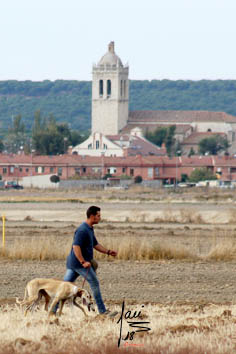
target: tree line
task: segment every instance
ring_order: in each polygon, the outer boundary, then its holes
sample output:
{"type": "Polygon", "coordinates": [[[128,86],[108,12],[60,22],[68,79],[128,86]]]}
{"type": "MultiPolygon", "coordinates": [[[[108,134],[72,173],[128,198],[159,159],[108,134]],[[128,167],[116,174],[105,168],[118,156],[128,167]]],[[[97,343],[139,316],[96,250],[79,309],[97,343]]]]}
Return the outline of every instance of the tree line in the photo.
{"type": "MultiPolygon", "coordinates": [[[[53,115],[58,123],[64,123],[70,125],[73,130],[86,131],[91,128],[91,81],[60,80],[52,81],[47,80],[40,82],[8,80],[10,81],[0,81],[0,137],[7,133],[9,124],[15,116],[21,115],[24,122],[26,131],[31,131],[33,126],[35,111],[40,110],[41,114],[45,116],[53,115]]],[[[235,98],[236,88],[236,80],[202,80],[198,81],[184,80],[179,80],[175,81],[169,80],[130,80],[130,110],[197,110],[222,111],[236,116],[236,102],[235,98]]]]}
{"type": "Polygon", "coordinates": [[[77,131],[70,129],[67,123],[57,123],[53,113],[48,116],[43,116],[39,110],[34,113],[34,120],[31,134],[27,132],[21,115],[14,116],[12,123],[8,128],[8,132],[2,140],[0,140],[0,152],[5,151],[9,153],[15,153],[24,152],[25,154],[29,154],[33,152],[40,155],[52,155],[63,154],[67,152],[69,146],[74,146],[81,143],[87,136],[82,135],[77,131]]]}

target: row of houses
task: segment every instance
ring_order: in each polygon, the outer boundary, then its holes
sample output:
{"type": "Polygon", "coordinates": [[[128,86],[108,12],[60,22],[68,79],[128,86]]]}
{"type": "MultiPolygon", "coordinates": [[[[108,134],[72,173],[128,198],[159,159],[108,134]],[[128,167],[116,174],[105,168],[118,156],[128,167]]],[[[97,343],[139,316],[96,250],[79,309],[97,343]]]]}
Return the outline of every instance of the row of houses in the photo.
{"type": "Polygon", "coordinates": [[[128,176],[132,178],[137,176],[141,176],[143,180],[159,180],[163,183],[175,183],[176,179],[180,181],[183,175],[190,175],[194,169],[205,167],[212,172],[217,174],[222,181],[229,181],[236,180],[236,158],[231,156],[194,156],[190,157],[182,156],[170,158],[166,156],[143,156],[139,154],[135,156],[119,157],[114,157],[98,156],[98,157],[74,155],[47,156],[27,155],[12,155],[0,154],[0,174],[4,180],[15,180],[19,181],[25,177],[30,177],[55,174],[59,176],[61,180],[67,180],[71,178],[101,178],[110,173],[113,177],[128,176]]]}

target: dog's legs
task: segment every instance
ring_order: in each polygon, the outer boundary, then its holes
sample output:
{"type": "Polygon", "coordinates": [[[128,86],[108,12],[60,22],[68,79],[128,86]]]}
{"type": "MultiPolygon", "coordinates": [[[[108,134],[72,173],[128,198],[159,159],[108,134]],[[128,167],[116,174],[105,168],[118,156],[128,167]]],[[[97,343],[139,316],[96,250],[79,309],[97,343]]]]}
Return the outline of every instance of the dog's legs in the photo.
{"type": "Polygon", "coordinates": [[[51,297],[47,294],[45,297],[45,311],[48,311],[48,308],[51,297]]]}
{"type": "Polygon", "coordinates": [[[61,316],[63,307],[66,300],[64,299],[62,299],[59,304],[59,316],[61,316]]]}
{"type": "Polygon", "coordinates": [[[43,290],[40,290],[41,297],[43,296],[45,300],[45,308],[44,306],[45,311],[48,311],[48,306],[51,298],[47,293],[46,291],[42,289],[43,290]]]}
{"type": "Polygon", "coordinates": [[[55,315],[55,313],[53,311],[54,308],[57,303],[61,301],[62,300],[58,297],[54,297],[54,298],[51,304],[49,309],[49,313],[48,315],[49,317],[53,315],[55,315]]]}

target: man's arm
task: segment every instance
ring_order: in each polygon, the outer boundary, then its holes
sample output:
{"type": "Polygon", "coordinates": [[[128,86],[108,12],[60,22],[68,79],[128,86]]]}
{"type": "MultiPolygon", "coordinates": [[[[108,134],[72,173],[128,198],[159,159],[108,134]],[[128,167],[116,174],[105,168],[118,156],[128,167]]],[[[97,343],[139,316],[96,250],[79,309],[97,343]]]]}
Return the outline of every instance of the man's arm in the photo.
{"type": "Polygon", "coordinates": [[[81,250],[81,247],[78,245],[73,245],[73,250],[76,257],[82,265],[85,268],[89,268],[91,265],[91,263],[84,260],[81,250]]]}
{"type": "Polygon", "coordinates": [[[96,244],[98,245],[94,246],[95,249],[100,252],[106,254],[114,256],[118,255],[117,254],[117,252],[113,250],[109,250],[104,247],[100,244],[96,244]]]}

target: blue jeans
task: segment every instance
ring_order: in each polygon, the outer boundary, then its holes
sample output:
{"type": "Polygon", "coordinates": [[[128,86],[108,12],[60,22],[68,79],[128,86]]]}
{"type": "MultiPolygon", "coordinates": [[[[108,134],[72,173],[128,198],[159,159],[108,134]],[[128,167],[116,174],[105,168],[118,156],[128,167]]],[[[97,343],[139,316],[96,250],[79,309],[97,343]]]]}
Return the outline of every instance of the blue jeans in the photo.
{"type": "MultiPolygon", "coordinates": [[[[104,313],[106,310],[105,305],[104,305],[100,290],[99,282],[97,278],[96,274],[92,267],[89,268],[89,270],[82,267],[77,268],[73,270],[71,269],[67,269],[64,277],[64,281],[74,282],[77,278],[80,275],[84,277],[88,282],[92,291],[94,299],[95,299],[98,309],[99,313],[104,313]]],[[[58,303],[53,310],[53,312],[56,312],[58,307],[58,303]]]]}

